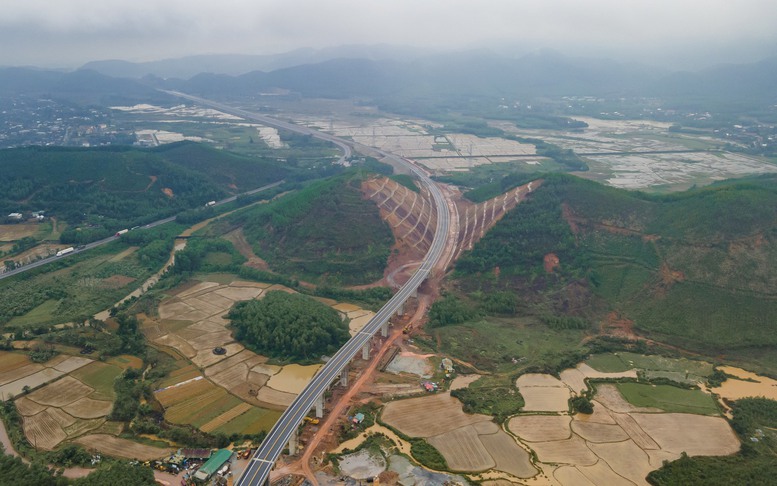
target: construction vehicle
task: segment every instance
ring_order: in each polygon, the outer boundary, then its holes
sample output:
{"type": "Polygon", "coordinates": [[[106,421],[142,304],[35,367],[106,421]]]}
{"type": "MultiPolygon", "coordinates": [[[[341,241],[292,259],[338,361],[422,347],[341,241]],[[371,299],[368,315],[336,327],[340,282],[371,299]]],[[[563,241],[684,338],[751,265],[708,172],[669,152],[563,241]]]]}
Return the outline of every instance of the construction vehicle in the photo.
{"type": "Polygon", "coordinates": [[[320,422],[321,421],[317,418],[313,418],[307,416],[302,419],[307,423],[309,423],[313,425],[318,425],[320,422]]]}

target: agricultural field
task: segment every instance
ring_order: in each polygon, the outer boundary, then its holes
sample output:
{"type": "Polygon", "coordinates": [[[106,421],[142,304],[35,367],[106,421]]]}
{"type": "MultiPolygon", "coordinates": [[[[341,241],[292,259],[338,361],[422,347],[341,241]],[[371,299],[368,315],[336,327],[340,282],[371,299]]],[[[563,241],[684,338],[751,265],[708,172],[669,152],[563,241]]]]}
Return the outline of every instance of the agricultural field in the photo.
{"type": "MultiPolygon", "coordinates": [[[[405,435],[423,438],[443,455],[450,470],[464,472],[479,480],[519,482],[540,472],[549,477],[552,485],[625,484],[647,485],[646,474],[661,467],[664,460],[673,461],[684,452],[692,456],[729,455],[739,451],[740,443],[730,426],[720,415],[712,396],[699,390],[631,382],[595,383],[593,414],[569,413],[569,398],[589,388],[589,379],[637,379],[637,372],[648,370],[677,373],[691,377],[704,377],[713,371],[707,362],[627,353],[606,353],[592,358],[560,373],[560,378],[545,374],[531,373],[522,375],[514,382],[525,402],[522,411],[505,422],[503,430],[485,416],[464,414],[460,405],[447,392],[389,402],[383,409],[381,420],[405,435]],[[531,462],[529,451],[536,455],[537,463],[531,462]]],[[[457,387],[470,386],[474,380],[458,380],[457,387]]]]}
{"type": "Polygon", "coordinates": [[[461,403],[447,393],[437,394],[391,402],[385,406],[381,416],[382,421],[411,437],[423,437],[442,454],[451,470],[474,472],[486,471],[493,469],[504,472],[519,478],[533,477],[537,471],[532,465],[528,452],[520,446],[485,415],[470,415],[463,412],[461,403]]]}
{"type": "Polygon", "coordinates": [[[171,448],[162,448],[151,446],[104,434],[94,434],[80,437],[74,441],[88,450],[93,451],[97,451],[110,456],[143,461],[158,459],[169,455],[175,451],[171,448]]]}
{"type": "MultiPolygon", "coordinates": [[[[165,418],[172,423],[190,424],[206,432],[253,433],[269,429],[280,414],[310,380],[321,365],[302,366],[294,364],[284,366],[268,365],[266,357],[258,355],[235,342],[223,316],[238,301],[259,298],[269,290],[289,290],[282,286],[236,280],[234,276],[223,275],[218,282],[209,280],[191,282],[180,287],[159,305],[159,318],[145,318],[141,326],[142,332],[155,344],[185,358],[177,360],[172,371],[158,383],[155,397],[165,409],[165,418]],[[213,354],[213,349],[218,346],[227,351],[222,355],[213,354]]],[[[351,304],[339,304],[331,300],[330,304],[342,315],[364,320],[374,314],[351,304]]]]}
{"type": "Polygon", "coordinates": [[[723,151],[723,141],[703,136],[673,133],[668,132],[670,124],[643,120],[602,120],[584,117],[575,117],[586,122],[589,126],[573,136],[566,132],[546,130],[518,129],[510,122],[501,122],[493,124],[508,133],[523,137],[540,139],[565,149],[571,149],[584,158],[589,167],[586,177],[617,187],[632,189],[672,191],[683,190],[693,185],[703,185],[719,180],[759,173],[777,172],[777,167],[767,159],[723,151]],[[670,151],[694,151],[698,152],[674,153],[654,153],[670,151]]]}
{"type": "Polygon", "coordinates": [[[34,272],[22,279],[14,278],[0,280],[0,324],[6,332],[25,329],[34,326],[48,326],[76,321],[81,322],[103,310],[108,309],[156,271],[147,261],[143,261],[141,251],[126,251],[132,248],[121,242],[114,242],[104,246],[50,265],[54,269],[46,272],[34,272]]]}
{"type": "MultiPolygon", "coordinates": [[[[671,386],[626,382],[614,384],[598,384],[596,388],[593,414],[566,415],[566,398],[562,414],[543,415],[521,414],[509,420],[508,425],[510,432],[521,439],[536,453],[544,471],[549,472],[562,486],[584,484],[622,484],[625,477],[631,484],[646,485],[645,477],[651,471],[659,468],[664,460],[676,460],[682,451],[690,455],[728,455],[739,451],[739,441],[729,425],[719,414],[713,398],[699,390],[692,390],[671,386]]],[[[599,378],[608,374],[614,377],[635,372],[609,356],[591,361],[601,369],[616,370],[609,372],[597,371],[584,363],[561,373],[562,381],[549,375],[527,374],[518,378],[517,385],[528,405],[538,390],[566,387],[568,392],[579,390],[579,378],[570,379],[570,370],[587,378],[599,378]]],[[[561,412],[562,400],[561,396],[533,409],[547,413],[561,412]]],[[[689,362],[661,358],[661,368],[689,369],[689,362]]],[[[643,365],[656,366],[656,357],[635,355],[631,362],[639,361],[643,365]]],[[[705,363],[690,362],[698,367],[694,371],[704,372],[705,363]]],[[[538,398],[548,397],[547,392],[538,398]]]]}
{"type": "MultiPolygon", "coordinates": [[[[103,390],[99,391],[70,375],[66,375],[16,399],[17,408],[22,417],[25,435],[28,441],[36,447],[46,450],[51,450],[65,440],[72,439],[99,427],[106,421],[106,417],[113,407],[113,396],[107,397],[104,386],[105,372],[90,370],[82,371],[100,363],[78,357],[73,357],[59,363],[74,373],[91,379],[92,383],[102,386],[103,390]],[[82,366],[75,367],[76,363],[82,366]]],[[[115,377],[121,371],[117,367],[115,377]]]]}

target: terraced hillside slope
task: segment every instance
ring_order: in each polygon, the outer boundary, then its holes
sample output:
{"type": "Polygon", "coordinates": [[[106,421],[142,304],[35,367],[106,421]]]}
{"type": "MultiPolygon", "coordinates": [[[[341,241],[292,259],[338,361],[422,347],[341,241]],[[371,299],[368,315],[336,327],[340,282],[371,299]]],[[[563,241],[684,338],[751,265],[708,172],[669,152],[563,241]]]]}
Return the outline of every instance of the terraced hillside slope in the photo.
{"type": "MultiPolygon", "coordinates": [[[[362,182],[362,192],[379,207],[381,216],[389,225],[396,241],[391,261],[386,273],[387,284],[394,286],[406,280],[426,253],[432,240],[437,216],[429,195],[426,191],[415,192],[394,180],[384,177],[373,177],[362,182]]],[[[503,194],[478,204],[473,203],[461,197],[456,193],[452,198],[457,216],[451,227],[451,236],[455,248],[452,256],[454,260],[463,251],[469,249],[481,238],[509,211],[525,198],[527,194],[540,185],[542,181],[536,181],[510,190],[503,194]]]]}
{"type": "Polygon", "coordinates": [[[519,292],[522,300],[519,314],[539,317],[562,328],[585,326],[587,322],[600,323],[604,332],[630,336],[633,330],[646,336],[698,351],[746,356],[774,369],[777,365],[773,352],[777,344],[774,317],[777,311],[777,177],[765,176],[729,181],[671,196],[653,196],[611,188],[566,175],[551,175],[518,210],[511,212],[456,262],[457,278],[453,285],[472,297],[472,292],[519,292]]]}

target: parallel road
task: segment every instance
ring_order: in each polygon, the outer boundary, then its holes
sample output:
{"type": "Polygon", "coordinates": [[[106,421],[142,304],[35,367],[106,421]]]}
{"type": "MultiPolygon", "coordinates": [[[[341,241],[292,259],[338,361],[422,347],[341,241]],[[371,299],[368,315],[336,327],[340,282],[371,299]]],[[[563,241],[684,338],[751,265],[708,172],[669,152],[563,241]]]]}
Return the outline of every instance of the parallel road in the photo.
{"type": "MultiPolygon", "coordinates": [[[[51,263],[111,242],[119,239],[120,237],[115,235],[77,247],[74,251],[60,257],[52,256],[30,263],[2,273],[0,273],[0,280],[51,263]]],[[[173,216],[152,222],[142,226],[137,229],[148,229],[177,220],[175,215],[173,216]]],[[[241,194],[242,195],[251,195],[277,186],[285,182],[281,180],[241,194]]],[[[230,196],[230,197],[217,201],[214,206],[225,204],[236,200],[238,196],[230,196]]]]}
{"type": "Polygon", "coordinates": [[[342,163],[351,157],[352,151],[350,142],[335,136],[299,125],[287,122],[268,116],[246,111],[241,109],[210,100],[175,91],[159,90],[168,94],[189,100],[202,105],[214,108],[222,112],[248,120],[252,120],[271,127],[279,128],[311,136],[318,139],[330,142],[338,146],[344,152],[339,161],[342,165],[342,163]]]}
{"type": "MultiPolygon", "coordinates": [[[[449,214],[441,191],[422,170],[403,158],[375,149],[369,148],[405,166],[416,175],[432,196],[437,212],[437,223],[432,244],[420,267],[403,287],[379,310],[377,314],[326,363],[280,417],[251,459],[249,464],[235,484],[237,486],[264,486],[276,461],[288,443],[289,439],[318,399],[337,378],[345,367],[370,340],[375,334],[417,289],[429,274],[442,255],[449,226],[449,214]]],[[[343,150],[342,162],[351,156],[351,142],[332,135],[219,103],[174,91],[167,93],[246,119],[255,121],[270,126],[308,135],[334,143],[343,150]]]]}

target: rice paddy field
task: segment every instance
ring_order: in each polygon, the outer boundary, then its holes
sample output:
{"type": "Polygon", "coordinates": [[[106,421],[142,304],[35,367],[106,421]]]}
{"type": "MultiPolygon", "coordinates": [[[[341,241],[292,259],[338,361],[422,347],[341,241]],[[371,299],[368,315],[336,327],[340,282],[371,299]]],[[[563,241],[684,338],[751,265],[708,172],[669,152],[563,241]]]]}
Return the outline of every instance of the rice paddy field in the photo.
{"type": "Polygon", "coordinates": [[[520,413],[507,420],[503,429],[483,415],[465,414],[457,401],[445,393],[392,401],[383,408],[381,420],[405,435],[423,438],[443,455],[449,468],[490,484],[505,481],[520,485],[526,478],[566,486],[610,484],[647,485],[646,477],[649,472],[661,467],[665,460],[676,460],[683,451],[692,456],[728,455],[739,451],[740,443],[727,421],[723,419],[714,398],[702,390],[621,380],[637,378],[637,371],[649,370],[693,378],[711,374],[712,366],[707,362],[625,353],[609,353],[596,356],[560,373],[561,378],[539,373],[521,375],[514,383],[526,402],[520,413]],[[619,378],[619,382],[595,384],[593,414],[570,414],[569,397],[589,387],[588,379],[619,378]]]}

